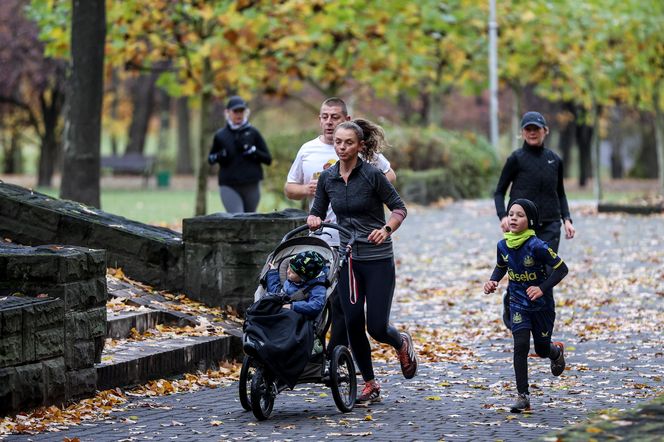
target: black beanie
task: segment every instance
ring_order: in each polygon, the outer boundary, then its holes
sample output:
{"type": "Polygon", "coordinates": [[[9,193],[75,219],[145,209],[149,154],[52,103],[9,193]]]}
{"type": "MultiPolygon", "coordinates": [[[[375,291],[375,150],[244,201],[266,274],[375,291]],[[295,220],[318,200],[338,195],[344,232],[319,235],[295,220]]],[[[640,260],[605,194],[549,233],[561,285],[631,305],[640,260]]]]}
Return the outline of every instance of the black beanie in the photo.
{"type": "Polygon", "coordinates": [[[539,218],[538,209],[535,203],[527,199],[523,198],[518,198],[518,199],[511,201],[507,210],[509,211],[512,206],[516,204],[520,205],[524,210],[526,216],[528,220],[528,228],[534,228],[539,226],[539,218]]]}

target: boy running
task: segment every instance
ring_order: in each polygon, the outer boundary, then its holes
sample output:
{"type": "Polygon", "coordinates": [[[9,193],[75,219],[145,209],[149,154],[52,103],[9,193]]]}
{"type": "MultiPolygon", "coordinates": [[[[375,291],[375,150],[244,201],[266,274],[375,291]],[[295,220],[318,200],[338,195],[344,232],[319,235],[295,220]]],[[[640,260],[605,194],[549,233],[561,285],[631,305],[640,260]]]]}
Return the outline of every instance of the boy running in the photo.
{"type": "Polygon", "coordinates": [[[559,376],[565,369],[564,346],[562,342],[550,342],[555,320],[555,306],[552,290],[568,273],[568,268],[559,256],[544,242],[535,236],[534,227],[538,225],[538,208],[532,201],[525,199],[515,199],[508,208],[508,219],[509,231],[504,234],[505,238],[497,244],[497,262],[489,281],[484,284],[484,294],[495,293],[498,283],[507,272],[509,277],[508,292],[511,315],[510,320],[514,343],[513,361],[517,387],[518,397],[511,410],[516,413],[530,409],[527,359],[530,348],[530,334],[532,334],[537,355],[543,358],[548,357],[551,361],[551,371],[554,376],[559,376]],[[546,273],[546,265],[553,269],[550,275],[546,273]]]}

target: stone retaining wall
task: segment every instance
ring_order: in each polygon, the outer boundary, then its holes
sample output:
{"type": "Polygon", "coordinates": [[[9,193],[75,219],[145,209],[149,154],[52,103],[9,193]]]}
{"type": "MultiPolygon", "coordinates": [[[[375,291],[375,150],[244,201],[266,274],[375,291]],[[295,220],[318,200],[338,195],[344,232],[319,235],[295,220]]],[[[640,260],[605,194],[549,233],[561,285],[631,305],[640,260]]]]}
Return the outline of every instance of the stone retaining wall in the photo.
{"type": "Polygon", "coordinates": [[[96,389],[96,375],[95,362],[100,362],[106,333],[106,264],[104,251],[73,247],[52,246],[22,247],[0,242],[0,374],[0,413],[45,404],[61,403],[75,398],[92,395],[96,389]],[[24,300],[20,306],[12,306],[18,300],[24,300]]]}
{"type": "Polygon", "coordinates": [[[121,267],[128,276],[159,288],[178,291],[183,289],[183,261],[184,249],[180,234],[169,229],[143,224],[71,201],[55,199],[22,187],[0,182],[0,235],[20,244],[29,245],[54,244],[66,244],[106,250],[106,260],[109,267],[121,267]]]}
{"type": "Polygon", "coordinates": [[[185,292],[190,297],[213,306],[232,306],[241,312],[252,303],[261,270],[268,256],[280,242],[287,232],[306,223],[306,212],[294,209],[287,209],[280,212],[265,214],[250,213],[232,214],[220,213],[183,220],[183,241],[185,245],[185,292]]]}

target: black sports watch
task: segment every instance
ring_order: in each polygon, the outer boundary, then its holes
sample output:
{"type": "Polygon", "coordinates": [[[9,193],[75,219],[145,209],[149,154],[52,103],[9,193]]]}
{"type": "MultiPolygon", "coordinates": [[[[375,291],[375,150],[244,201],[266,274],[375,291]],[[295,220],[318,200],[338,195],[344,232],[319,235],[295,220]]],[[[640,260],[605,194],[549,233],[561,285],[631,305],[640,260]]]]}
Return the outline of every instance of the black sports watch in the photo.
{"type": "Polygon", "coordinates": [[[388,234],[391,234],[393,230],[389,225],[384,225],[383,228],[388,234]]]}

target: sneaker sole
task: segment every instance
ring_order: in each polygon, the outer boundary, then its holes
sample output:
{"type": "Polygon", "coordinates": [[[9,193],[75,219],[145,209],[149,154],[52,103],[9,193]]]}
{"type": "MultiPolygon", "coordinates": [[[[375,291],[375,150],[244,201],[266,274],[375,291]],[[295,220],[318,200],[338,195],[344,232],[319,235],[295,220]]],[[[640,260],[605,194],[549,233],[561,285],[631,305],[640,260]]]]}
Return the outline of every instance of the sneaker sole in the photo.
{"type": "Polygon", "coordinates": [[[531,411],[531,407],[530,406],[523,409],[516,408],[512,408],[511,407],[510,412],[514,413],[518,413],[527,412],[531,411]]]}
{"type": "Polygon", "coordinates": [[[379,403],[383,400],[381,399],[383,398],[379,397],[374,399],[370,399],[364,400],[356,399],[356,404],[364,405],[376,403],[379,403]]]}

